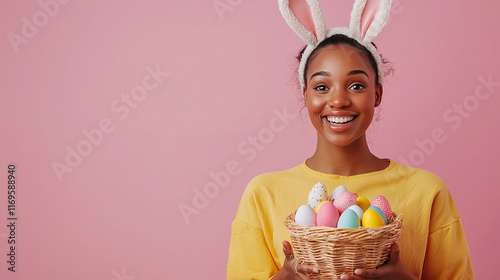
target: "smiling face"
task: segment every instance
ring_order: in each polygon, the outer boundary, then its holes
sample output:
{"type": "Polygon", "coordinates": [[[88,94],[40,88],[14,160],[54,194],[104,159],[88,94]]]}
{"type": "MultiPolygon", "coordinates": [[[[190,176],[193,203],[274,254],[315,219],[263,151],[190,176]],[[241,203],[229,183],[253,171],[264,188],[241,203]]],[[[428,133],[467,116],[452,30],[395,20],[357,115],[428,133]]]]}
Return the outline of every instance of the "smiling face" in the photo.
{"type": "Polygon", "coordinates": [[[347,45],[335,45],[325,47],[317,51],[315,56],[310,63],[306,75],[306,85],[303,92],[305,105],[308,110],[311,121],[318,133],[319,141],[340,147],[348,146],[359,141],[365,141],[365,133],[373,118],[374,110],[380,103],[382,95],[382,85],[375,83],[376,75],[368,59],[355,48],[347,45]]]}

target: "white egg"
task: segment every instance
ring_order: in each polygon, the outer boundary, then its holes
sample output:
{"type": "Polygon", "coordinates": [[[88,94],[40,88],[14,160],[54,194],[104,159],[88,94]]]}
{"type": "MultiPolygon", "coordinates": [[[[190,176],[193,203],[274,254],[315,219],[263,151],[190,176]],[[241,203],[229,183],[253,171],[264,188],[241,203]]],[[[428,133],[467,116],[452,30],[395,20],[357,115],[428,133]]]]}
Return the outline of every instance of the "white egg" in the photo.
{"type": "Polygon", "coordinates": [[[341,185],[339,186],[335,189],[334,190],[331,195],[330,197],[330,201],[332,201],[342,192],[347,190],[345,186],[341,185]]]}
{"type": "Polygon", "coordinates": [[[348,208],[349,209],[350,209],[354,211],[356,213],[360,220],[361,220],[364,212],[360,206],[356,205],[353,205],[348,208]]]}
{"type": "Polygon", "coordinates": [[[319,204],[323,201],[328,200],[328,191],[326,187],[322,182],[317,182],[312,188],[312,189],[309,194],[308,199],[308,205],[312,208],[314,209],[319,204]]]}
{"type": "Polygon", "coordinates": [[[306,226],[316,226],[316,214],[314,210],[310,206],[306,205],[301,205],[296,212],[295,217],[295,222],[301,225],[306,226]]]}

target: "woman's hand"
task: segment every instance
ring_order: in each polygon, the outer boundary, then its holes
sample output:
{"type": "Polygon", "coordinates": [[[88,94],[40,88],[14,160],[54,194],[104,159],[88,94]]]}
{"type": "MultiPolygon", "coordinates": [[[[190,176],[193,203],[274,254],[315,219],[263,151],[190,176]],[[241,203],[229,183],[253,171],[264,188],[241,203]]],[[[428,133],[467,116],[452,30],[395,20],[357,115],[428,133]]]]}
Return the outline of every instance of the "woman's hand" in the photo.
{"type": "Polygon", "coordinates": [[[355,269],[355,275],[342,275],[341,278],[343,280],[349,280],[372,279],[377,279],[384,280],[382,279],[393,280],[391,279],[404,280],[404,279],[413,280],[418,279],[407,270],[406,269],[401,262],[399,256],[399,245],[396,241],[391,247],[389,256],[389,260],[383,265],[376,269],[355,269]]]}
{"type": "Polygon", "coordinates": [[[312,274],[319,273],[318,267],[311,266],[298,264],[294,257],[292,249],[290,243],[287,241],[283,241],[283,250],[286,258],[284,263],[282,267],[278,273],[272,278],[273,280],[286,279],[298,279],[303,280],[310,279],[306,273],[312,274]]]}

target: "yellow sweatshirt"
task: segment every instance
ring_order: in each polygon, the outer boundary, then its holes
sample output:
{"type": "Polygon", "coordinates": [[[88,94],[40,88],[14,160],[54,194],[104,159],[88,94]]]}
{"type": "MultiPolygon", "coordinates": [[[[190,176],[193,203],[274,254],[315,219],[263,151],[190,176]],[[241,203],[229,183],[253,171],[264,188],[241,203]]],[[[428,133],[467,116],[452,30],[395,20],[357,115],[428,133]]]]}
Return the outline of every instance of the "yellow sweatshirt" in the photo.
{"type": "Polygon", "coordinates": [[[390,165],[384,170],[352,176],[342,176],[322,173],[311,169],[304,163],[288,170],[263,174],[256,177],[249,183],[243,195],[235,218],[233,222],[227,269],[227,279],[268,279],[278,272],[284,262],[284,254],[282,248],[282,240],[290,240],[290,235],[284,224],[285,218],[300,206],[307,203],[308,194],[314,184],[321,181],[327,186],[329,194],[339,185],[344,185],[348,190],[371,200],[376,196],[381,195],[387,198],[394,212],[401,215],[405,223],[399,242],[401,261],[410,272],[421,279],[473,279],[473,274],[469,251],[459,214],[453,199],[443,181],[437,176],[429,172],[390,161],[390,165]]]}

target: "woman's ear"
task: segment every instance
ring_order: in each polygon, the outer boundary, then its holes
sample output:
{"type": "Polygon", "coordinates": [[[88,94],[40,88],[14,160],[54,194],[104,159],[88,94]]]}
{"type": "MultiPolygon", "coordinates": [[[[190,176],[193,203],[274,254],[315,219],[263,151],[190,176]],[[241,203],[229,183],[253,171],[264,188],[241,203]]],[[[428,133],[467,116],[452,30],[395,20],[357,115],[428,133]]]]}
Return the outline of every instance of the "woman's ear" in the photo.
{"type": "Polygon", "coordinates": [[[305,85],[302,89],[303,99],[305,103],[307,97],[306,92],[306,87],[305,85]]]}
{"type": "Polygon", "coordinates": [[[378,107],[381,103],[383,92],[383,88],[382,84],[378,83],[376,88],[375,95],[375,107],[378,107]]]}

